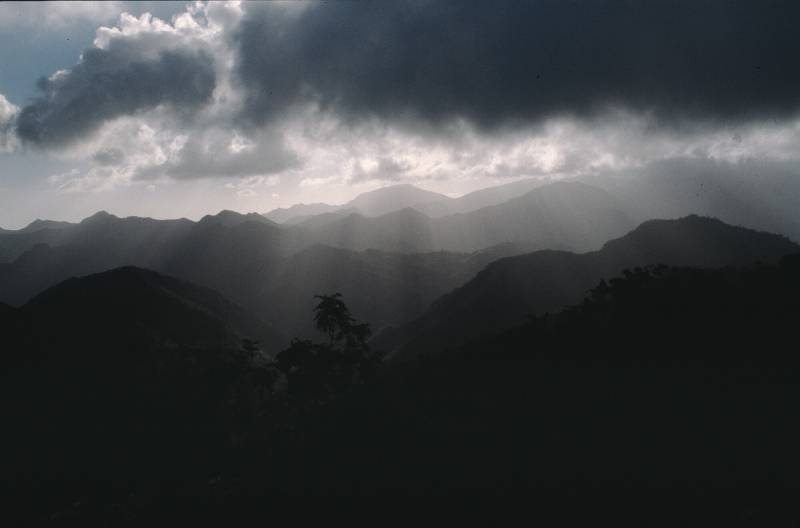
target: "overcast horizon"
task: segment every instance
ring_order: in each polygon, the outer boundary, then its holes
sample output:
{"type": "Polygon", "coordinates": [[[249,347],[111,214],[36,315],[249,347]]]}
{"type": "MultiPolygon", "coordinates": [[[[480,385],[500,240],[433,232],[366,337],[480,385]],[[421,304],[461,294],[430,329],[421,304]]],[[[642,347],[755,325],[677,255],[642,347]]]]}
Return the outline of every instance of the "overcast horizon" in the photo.
{"type": "Polygon", "coordinates": [[[405,2],[268,3],[1,3],[0,12],[0,228],[19,229],[37,218],[76,221],[102,209],[120,215],[194,219],[226,209],[256,213],[303,202],[342,203],[365,191],[404,182],[452,196],[525,178],[555,179],[618,171],[648,171],[652,165],[679,160],[752,171],[755,180],[773,172],[800,175],[800,73],[794,64],[798,46],[793,27],[800,5],[789,2],[508,2],[490,10],[482,3],[409,1],[405,2]]]}

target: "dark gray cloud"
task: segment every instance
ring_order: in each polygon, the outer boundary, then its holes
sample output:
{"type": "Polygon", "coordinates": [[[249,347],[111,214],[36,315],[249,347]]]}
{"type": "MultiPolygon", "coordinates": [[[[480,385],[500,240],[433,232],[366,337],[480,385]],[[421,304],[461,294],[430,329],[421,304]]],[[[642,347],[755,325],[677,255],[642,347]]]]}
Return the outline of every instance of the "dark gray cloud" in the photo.
{"type": "Polygon", "coordinates": [[[23,141],[42,146],[60,146],[68,144],[95,130],[106,121],[166,104],[179,111],[190,111],[209,101],[216,84],[213,58],[202,52],[177,49],[166,49],[152,57],[137,56],[135,47],[112,41],[107,50],[94,47],[85,50],[79,63],[69,71],[39,80],[41,96],[22,109],[17,120],[17,134],[23,141]]]}
{"type": "Polygon", "coordinates": [[[238,50],[238,76],[248,95],[243,117],[261,124],[297,103],[310,98],[346,117],[410,118],[435,123],[461,116],[485,128],[515,122],[527,123],[560,113],[586,118],[613,105],[651,112],[663,123],[732,122],[787,116],[800,107],[800,41],[797,37],[800,1],[656,0],[558,0],[483,2],[458,0],[367,2],[347,1],[316,3],[289,14],[270,5],[250,4],[235,40],[238,50]]]}

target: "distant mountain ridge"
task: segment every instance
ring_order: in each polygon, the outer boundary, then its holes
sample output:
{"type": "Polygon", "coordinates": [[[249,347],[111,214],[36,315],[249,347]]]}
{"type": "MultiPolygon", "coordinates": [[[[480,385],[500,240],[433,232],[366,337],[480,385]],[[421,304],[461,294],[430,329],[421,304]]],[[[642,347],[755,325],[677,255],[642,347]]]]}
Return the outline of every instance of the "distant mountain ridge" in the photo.
{"type": "Polygon", "coordinates": [[[323,203],[311,203],[309,204],[299,203],[286,208],[278,208],[262,214],[263,216],[277,223],[285,223],[290,221],[295,218],[308,218],[317,215],[332,212],[339,210],[342,206],[331,205],[323,203]]]}
{"type": "Polygon", "coordinates": [[[331,205],[322,203],[302,204],[297,204],[287,208],[281,208],[266,212],[263,216],[279,223],[294,224],[320,214],[351,210],[368,217],[381,216],[402,209],[419,205],[451,200],[445,195],[422,189],[409,184],[397,184],[362,193],[351,200],[341,205],[331,205]]]}
{"type": "Polygon", "coordinates": [[[102,211],[76,224],[58,229],[44,229],[29,233],[0,233],[0,254],[8,255],[5,263],[0,262],[0,301],[19,305],[36,293],[69,277],[89,274],[127,265],[143,267],[183,278],[218,290],[236,302],[246,305],[266,292],[271,278],[285,260],[302,249],[316,245],[326,245],[354,251],[374,249],[395,253],[423,253],[443,250],[462,253],[472,253],[503,244],[530,250],[551,247],[570,249],[591,249],[633,227],[613,198],[604,192],[583,184],[559,183],[541,187],[507,203],[464,214],[432,219],[413,209],[408,208],[371,219],[355,213],[316,223],[310,221],[294,226],[278,224],[256,214],[244,215],[230,211],[207,216],[197,223],[186,219],[160,220],[134,217],[120,218],[102,211]]]}
{"type": "MultiPolygon", "coordinates": [[[[580,252],[592,251],[636,228],[646,212],[634,199],[610,185],[597,186],[575,181],[544,182],[536,180],[519,182],[477,192],[496,197],[527,191],[511,199],[469,212],[432,217],[411,206],[372,218],[348,209],[313,216],[297,223],[277,223],[260,215],[223,211],[195,222],[186,219],[162,220],[134,217],[120,218],[102,211],[76,224],[37,222],[22,230],[0,232],[0,302],[18,306],[45,289],[65,279],[127,266],[146,268],[211,288],[263,317],[297,332],[311,331],[306,318],[300,316],[321,290],[342,290],[353,299],[354,313],[375,324],[375,329],[401,325],[422,315],[430,303],[474,276],[493,259],[545,249],[580,252]],[[386,302],[372,299],[370,289],[380,293],[386,302]],[[293,296],[291,284],[302,294],[293,296]]],[[[722,179],[708,197],[691,203],[729,212],[739,199],[727,200],[722,179]]],[[[675,236],[668,258],[691,250],[691,237],[675,236]]],[[[653,261],[663,257],[640,246],[641,255],[620,255],[617,261],[653,261]]],[[[434,200],[431,194],[409,186],[391,191],[434,200]]],[[[765,215],[746,214],[748,228],[767,222],[765,215]]],[[[386,189],[363,200],[383,208],[386,189]]],[[[712,239],[696,250],[690,264],[715,243],[712,239]]],[[[675,189],[670,214],[680,210],[680,193],[675,189]]],[[[774,218],[779,218],[787,209],[778,209],[774,218]]],[[[446,199],[449,205],[462,199],[446,199]]]]}
{"type": "Polygon", "coordinates": [[[626,212],[626,207],[607,192],[583,183],[571,182],[557,182],[538,187],[523,195],[498,205],[485,207],[471,212],[431,218],[414,208],[406,208],[374,218],[369,218],[356,213],[327,221],[316,227],[312,236],[320,243],[360,250],[373,248],[387,251],[422,252],[445,250],[471,252],[508,242],[544,248],[558,248],[582,251],[596,248],[610,238],[621,235],[637,225],[626,212]]]}
{"type": "Polygon", "coordinates": [[[467,212],[502,203],[547,183],[546,180],[528,179],[515,182],[482,189],[468,193],[458,198],[451,198],[445,195],[422,189],[409,184],[396,184],[360,194],[353,199],[341,205],[333,205],[322,203],[296,204],[286,208],[276,208],[262,215],[276,222],[291,225],[308,220],[318,215],[348,211],[369,217],[380,216],[407,208],[413,208],[432,218],[467,212]]]}
{"type": "Polygon", "coordinates": [[[699,267],[747,266],[757,261],[775,262],[785,255],[800,252],[800,246],[781,236],[728,225],[718,220],[694,215],[677,220],[655,220],[646,222],[623,237],[607,242],[600,250],[581,254],[549,250],[501,259],[489,265],[472,280],[439,299],[418,319],[401,327],[386,330],[374,339],[374,345],[400,357],[411,357],[437,350],[457,347],[470,339],[499,332],[524,322],[527,315],[538,315],[580,302],[586,292],[601,281],[618,275],[626,268],[659,264],[699,267]]]}

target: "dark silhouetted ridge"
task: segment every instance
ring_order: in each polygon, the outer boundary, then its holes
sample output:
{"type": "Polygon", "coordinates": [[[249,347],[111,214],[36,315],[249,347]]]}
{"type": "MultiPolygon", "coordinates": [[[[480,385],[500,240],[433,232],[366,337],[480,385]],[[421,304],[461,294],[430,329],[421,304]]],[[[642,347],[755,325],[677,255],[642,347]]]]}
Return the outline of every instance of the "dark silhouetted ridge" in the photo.
{"type": "Polygon", "coordinates": [[[251,222],[274,225],[275,222],[257,213],[250,213],[244,214],[229,210],[223,210],[215,215],[205,215],[200,221],[201,224],[212,224],[223,225],[229,227],[233,227],[247,222],[251,222]]]}
{"type": "Polygon", "coordinates": [[[690,216],[676,220],[660,220],[647,222],[621,238],[606,243],[601,250],[582,254],[554,251],[542,251],[501,259],[489,265],[472,280],[436,301],[421,318],[403,327],[389,330],[375,337],[374,344],[388,351],[403,350],[405,354],[414,355],[456,346],[473,338],[498,332],[522,323],[527,316],[556,310],[580,301],[589,289],[602,280],[617,276],[626,268],[659,264],[700,267],[745,266],[758,262],[776,263],[782,256],[800,251],[800,246],[781,236],[728,225],[718,220],[696,216],[690,216]]]}
{"type": "Polygon", "coordinates": [[[266,346],[274,346],[278,340],[276,332],[212,290],[141,268],[124,267],[93,275],[67,280],[34,297],[24,308],[37,318],[71,333],[84,334],[88,339],[95,335],[116,340],[145,341],[162,344],[169,343],[198,346],[221,346],[239,348],[242,336],[263,340],[266,346]]]}
{"type": "Polygon", "coordinates": [[[18,232],[27,232],[28,233],[45,229],[63,229],[72,227],[76,224],[70,222],[36,219],[18,232]]]}

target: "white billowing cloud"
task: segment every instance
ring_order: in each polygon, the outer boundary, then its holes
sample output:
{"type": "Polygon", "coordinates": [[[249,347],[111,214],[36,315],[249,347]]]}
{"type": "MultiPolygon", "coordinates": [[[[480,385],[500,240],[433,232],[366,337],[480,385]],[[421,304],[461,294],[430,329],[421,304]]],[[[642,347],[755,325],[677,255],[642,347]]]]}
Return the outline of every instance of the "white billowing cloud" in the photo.
{"type": "Polygon", "coordinates": [[[15,105],[8,101],[4,95],[0,93],[0,153],[5,152],[10,152],[16,149],[19,145],[19,141],[16,135],[15,128],[16,119],[20,109],[15,105]]]}
{"type": "MultiPolygon", "coordinates": [[[[291,154],[282,149],[280,138],[267,131],[256,131],[247,137],[232,131],[230,119],[238,99],[230,83],[230,71],[235,63],[224,34],[236,24],[242,13],[237,2],[206,4],[194,4],[168,22],[146,13],[138,17],[123,12],[116,27],[101,27],[97,31],[93,49],[101,51],[113,50],[114,57],[133,57],[138,63],[158,60],[165,52],[188,49],[199,49],[208,58],[216,79],[210,103],[192,108],[190,114],[169,110],[160,105],[148,110],[115,116],[99,116],[106,121],[80,141],[57,145],[52,150],[57,155],[74,161],[91,159],[95,166],[72,180],[84,182],[70,187],[79,190],[131,184],[138,180],[171,179],[186,179],[221,176],[238,177],[267,174],[297,162],[291,154]],[[100,183],[104,174],[109,176],[109,183],[100,183]]],[[[58,72],[50,77],[53,84],[72,72],[58,72]]]]}

